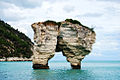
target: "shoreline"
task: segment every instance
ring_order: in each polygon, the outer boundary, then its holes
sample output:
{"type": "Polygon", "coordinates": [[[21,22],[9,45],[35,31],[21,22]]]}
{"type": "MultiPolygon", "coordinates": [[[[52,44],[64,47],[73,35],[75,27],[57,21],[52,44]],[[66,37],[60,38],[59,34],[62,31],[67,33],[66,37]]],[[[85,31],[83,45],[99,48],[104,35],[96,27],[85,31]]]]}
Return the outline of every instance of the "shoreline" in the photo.
{"type": "Polygon", "coordinates": [[[5,61],[32,61],[32,58],[24,58],[14,57],[10,57],[8,58],[4,58],[0,59],[0,62],[5,61]]]}

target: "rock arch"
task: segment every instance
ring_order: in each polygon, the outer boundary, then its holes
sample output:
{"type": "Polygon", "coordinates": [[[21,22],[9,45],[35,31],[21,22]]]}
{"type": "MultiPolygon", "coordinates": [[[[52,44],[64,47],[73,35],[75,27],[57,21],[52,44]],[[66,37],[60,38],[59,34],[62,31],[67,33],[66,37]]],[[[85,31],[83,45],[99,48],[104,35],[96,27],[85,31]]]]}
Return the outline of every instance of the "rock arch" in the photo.
{"type": "Polygon", "coordinates": [[[95,36],[96,36],[95,32],[91,29],[85,26],[84,26],[79,22],[75,22],[76,20],[69,21],[72,19],[70,19],[65,21],[60,22],[56,23],[58,22],[50,21],[40,22],[32,24],[32,27],[34,31],[34,41],[36,44],[35,46],[34,44],[33,54],[34,52],[33,61],[33,68],[36,69],[49,69],[48,63],[49,59],[51,59],[55,54],[55,52],[63,51],[62,52],[65,57],[66,55],[67,61],[71,63],[71,67],[74,69],[80,69],[81,67],[81,62],[82,60],[85,56],[86,55],[90,53],[92,49],[92,45],[95,41],[95,36]]]}

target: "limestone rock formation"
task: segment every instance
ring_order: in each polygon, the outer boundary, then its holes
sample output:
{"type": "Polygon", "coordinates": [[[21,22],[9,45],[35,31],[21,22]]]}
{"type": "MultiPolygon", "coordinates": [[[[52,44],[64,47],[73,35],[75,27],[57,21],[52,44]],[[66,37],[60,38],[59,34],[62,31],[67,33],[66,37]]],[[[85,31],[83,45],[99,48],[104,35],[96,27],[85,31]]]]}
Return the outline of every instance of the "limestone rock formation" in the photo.
{"type": "Polygon", "coordinates": [[[34,31],[34,41],[36,44],[34,45],[33,54],[34,52],[33,61],[33,68],[36,69],[47,69],[49,68],[48,64],[48,60],[52,58],[56,52],[62,51],[63,55],[66,56],[68,62],[70,62],[73,69],[80,69],[81,67],[81,62],[84,57],[91,52],[92,48],[92,44],[95,43],[95,37],[96,35],[93,29],[87,27],[83,25],[79,22],[77,20],[67,19],[65,21],[59,22],[58,23],[53,21],[40,22],[32,24],[32,27],[34,31]]]}

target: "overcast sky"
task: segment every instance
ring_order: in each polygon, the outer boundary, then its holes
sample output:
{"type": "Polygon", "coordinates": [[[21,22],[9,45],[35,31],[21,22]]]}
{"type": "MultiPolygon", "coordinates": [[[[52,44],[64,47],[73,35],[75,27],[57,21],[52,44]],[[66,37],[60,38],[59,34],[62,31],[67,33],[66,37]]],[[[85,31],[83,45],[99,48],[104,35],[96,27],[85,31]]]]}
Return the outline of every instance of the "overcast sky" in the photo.
{"type": "MultiPolygon", "coordinates": [[[[43,21],[48,20],[62,21],[66,19],[67,18],[77,19],[78,20],[83,24],[90,27],[94,27],[96,29],[94,29],[97,35],[96,38],[97,38],[96,42],[93,46],[93,49],[91,53],[87,56],[86,56],[85,60],[120,60],[120,0],[0,0],[0,19],[1,19],[13,26],[16,29],[24,33],[33,41],[33,31],[31,27],[31,24],[35,22],[43,21]]],[[[56,53],[58,54],[53,58],[53,60],[57,59],[58,60],[65,60],[65,57],[62,57],[60,53],[56,53]]]]}

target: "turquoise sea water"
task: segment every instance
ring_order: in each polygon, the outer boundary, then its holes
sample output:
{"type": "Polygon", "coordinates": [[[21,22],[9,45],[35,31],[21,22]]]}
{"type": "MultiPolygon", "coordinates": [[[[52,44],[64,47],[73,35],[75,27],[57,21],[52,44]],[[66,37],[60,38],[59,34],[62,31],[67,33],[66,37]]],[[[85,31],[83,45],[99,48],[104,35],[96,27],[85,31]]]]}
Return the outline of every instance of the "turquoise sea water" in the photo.
{"type": "Polygon", "coordinates": [[[82,69],[80,70],[75,70],[71,69],[70,64],[66,62],[60,62],[58,61],[56,62],[53,61],[49,63],[50,69],[46,70],[33,70],[32,67],[32,62],[0,62],[0,80],[120,80],[120,61],[86,61],[82,62],[82,69]]]}

